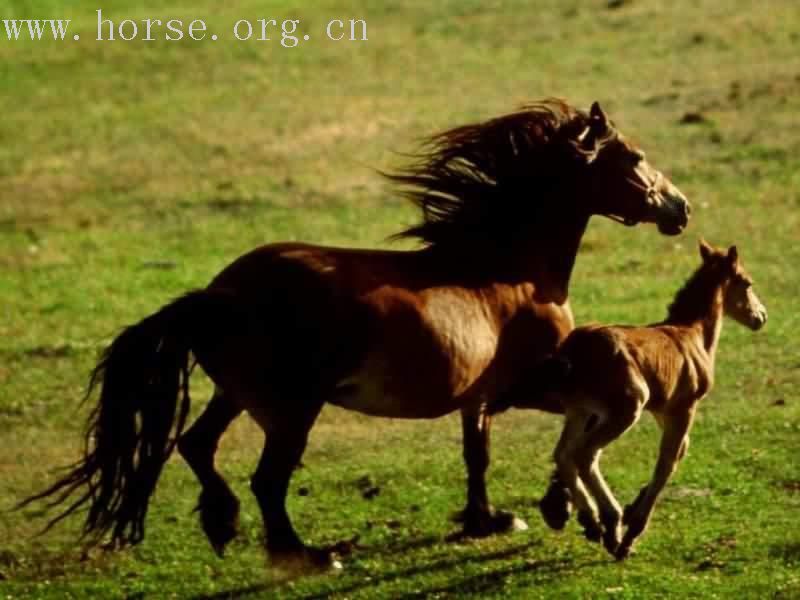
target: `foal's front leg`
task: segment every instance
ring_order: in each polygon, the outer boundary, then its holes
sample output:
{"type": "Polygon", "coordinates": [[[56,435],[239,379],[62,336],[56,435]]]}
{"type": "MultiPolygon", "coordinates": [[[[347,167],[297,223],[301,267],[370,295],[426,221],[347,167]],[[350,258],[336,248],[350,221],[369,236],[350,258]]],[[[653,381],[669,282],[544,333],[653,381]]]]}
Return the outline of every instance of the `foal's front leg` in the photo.
{"type": "Polygon", "coordinates": [[[463,454],[467,469],[467,503],[459,518],[463,523],[463,534],[470,537],[484,537],[501,532],[527,529],[527,525],[511,513],[503,511],[494,511],[488,499],[485,475],[489,465],[490,432],[491,416],[487,414],[485,405],[462,409],[461,413],[463,437],[463,454]]]}
{"type": "Polygon", "coordinates": [[[626,508],[624,518],[627,528],[622,541],[616,552],[616,558],[622,560],[628,556],[636,540],[645,530],[651,517],[657,499],[683,456],[688,445],[688,434],[693,420],[694,408],[682,414],[665,416],[661,420],[663,431],[658,459],[651,482],[642,489],[634,503],[626,508]]]}

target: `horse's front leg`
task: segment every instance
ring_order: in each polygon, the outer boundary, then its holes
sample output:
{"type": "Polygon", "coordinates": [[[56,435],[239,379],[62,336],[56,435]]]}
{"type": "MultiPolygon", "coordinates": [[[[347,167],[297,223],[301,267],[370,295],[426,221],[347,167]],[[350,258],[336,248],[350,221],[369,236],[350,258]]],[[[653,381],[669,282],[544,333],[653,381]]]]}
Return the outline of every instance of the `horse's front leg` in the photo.
{"type": "Polygon", "coordinates": [[[490,430],[491,418],[483,405],[476,407],[464,408],[461,412],[463,439],[463,454],[467,471],[467,505],[459,517],[463,524],[463,535],[470,537],[483,537],[502,532],[527,529],[525,522],[508,512],[494,510],[489,502],[486,486],[486,474],[490,458],[490,430]]]}

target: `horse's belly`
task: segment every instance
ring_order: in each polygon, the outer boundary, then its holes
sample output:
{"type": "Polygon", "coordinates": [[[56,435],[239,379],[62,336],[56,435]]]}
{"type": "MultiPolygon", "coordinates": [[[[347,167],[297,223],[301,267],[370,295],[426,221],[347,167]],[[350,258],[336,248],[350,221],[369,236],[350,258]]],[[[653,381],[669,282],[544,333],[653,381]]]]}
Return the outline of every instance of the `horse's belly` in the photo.
{"type": "Polygon", "coordinates": [[[497,351],[498,337],[496,328],[487,318],[475,302],[468,302],[462,295],[441,293],[427,297],[417,318],[403,321],[400,327],[387,327],[379,343],[374,346],[358,370],[340,381],[331,402],[342,407],[372,415],[399,418],[435,418],[484,399],[492,385],[486,373],[497,351]]]}
{"type": "Polygon", "coordinates": [[[463,400],[454,397],[444,398],[433,398],[428,394],[422,393],[411,397],[389,391],[379,382],[355,375],[342,381],[328,400],[331,404],[372,416],[395,418],[427,419],[441,417],[461,407],[463,400]]]}

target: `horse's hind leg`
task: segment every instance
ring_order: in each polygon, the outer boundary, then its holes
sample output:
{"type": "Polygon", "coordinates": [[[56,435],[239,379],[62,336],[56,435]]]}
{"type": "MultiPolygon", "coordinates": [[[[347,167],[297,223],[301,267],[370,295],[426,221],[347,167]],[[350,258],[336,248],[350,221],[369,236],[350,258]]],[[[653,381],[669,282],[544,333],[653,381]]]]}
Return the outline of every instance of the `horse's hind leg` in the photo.
{"type": "Polygon", "coordinates": [[[241,413],[241,409],[226,399],[218,388],[205,410],[192,426],[180,439],[178,445],[179,451],[200,481],[202,488],[198,506],[202,527],[215,551],[221,556],[227,543],[233,539],[237,533],[239,502],[224,479],[215,469],[214,458],[219,440],[232,421],[241,413]]]}
{"type": "Polygon", "coordinates": [[[467,469],[467,506],[458,518],[463,521],[463,535],[475,537],[484,537],[495,533],[518,529],[527,529],[527,525],[511,513],[493,510],[488,499],[485,475],[489,465],[490,430],[491,418],[482,407],[461,410],[464,457],[467,469]]]}
{"type": "Polygon", "coordinates": [[[266,548],[272,562],[275,566],[303,569],[324,569],[335,565],[329,550],[308,547],[303,543],[294,529],[286,509],[286,498],[290,479],[294,470],[299,463],[306,447],[309,432],[322,407],[322,402],[287,404],[282,405],[282,410],[264,416],[254,415],[266,434],[265,446],[256,471],[251,480],[251,488],[257,499],[262,513],[265,529],[266,548]]]}

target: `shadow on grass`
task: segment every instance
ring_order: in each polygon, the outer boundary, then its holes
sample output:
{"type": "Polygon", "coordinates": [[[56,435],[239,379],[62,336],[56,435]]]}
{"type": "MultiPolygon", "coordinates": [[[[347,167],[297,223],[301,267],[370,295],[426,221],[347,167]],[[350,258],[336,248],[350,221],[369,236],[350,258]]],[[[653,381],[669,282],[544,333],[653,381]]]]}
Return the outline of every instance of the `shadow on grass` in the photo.
{"type": "Polygon", "coordinates": [[[783,561],[787,565],[800,565],[800,542],[788,542],[790,543],[779,544],[775,544],[770,547],[769,554],[771,558],[783,561]]]}
{"type": "MultiPolygon", "coordinates": [[[[538,539],[497,551],[437,560],[420,565],[390,571],[372,576],[367,580],[345,583],[340,586],[334,584],[324,592],[313,592],[298,597],[308,600],[327,597],[331,595],[346,595],[421,575],[454,569],[468,562],[472,564],[486,563],[512,558],[534,547],[542,545],[542,540],[538,539]]],[[[553,576],[575,566],[570,559],[547,559],[528,562],[458,579],[446,585],[417,590],[410,594],[394,596],[400,598],[419,598],[438,593],[479,592],[487,592],[503,587],[507,576],[529,572],[538,572],[553,576]]],[[[280,581],[238,588],[210,595],[197,596],[194,600],[215,600],[244,598],[263,594],[271,590],[276,591],[286,581],[280,581]]],[[[365,557],[395,554],[440,543],[441,539],[434,536],[429,536],[358,553],[365,557]]]]}

